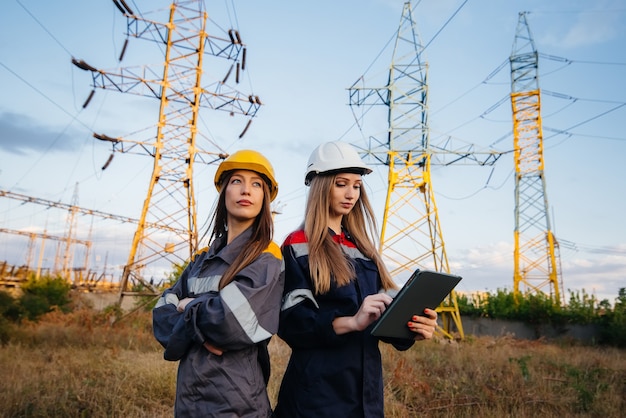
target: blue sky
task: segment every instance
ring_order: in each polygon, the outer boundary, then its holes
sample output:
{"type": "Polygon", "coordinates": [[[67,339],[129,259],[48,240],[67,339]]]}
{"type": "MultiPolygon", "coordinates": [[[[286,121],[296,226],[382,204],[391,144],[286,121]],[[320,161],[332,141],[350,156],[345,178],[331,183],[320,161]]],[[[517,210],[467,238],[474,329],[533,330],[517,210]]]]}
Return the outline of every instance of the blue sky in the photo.
{"type": "MultiPolygon", "coordinates": [[[[612,301],[626,282],[626,196],[620,184],[626,177],[623,160],[626,144],[622,121],[626,119],[626,7],[621,0],[576,1],[421,0],[412,2],[417,29],[426,48],[424,57],[428,63],[430,142],[439,143],[449,136],[482,149],[512,150],[509,60],[519,13],[525,11],[540,57],[539,66],[549,211],[560,246],[564,291],[581,289],[612,301]]],[[[125,37],[125,20],[112,1],[69,2],[65,1],[6,0],[0,22],[0,190],[71,204],[76,190],[79,206],[138,219],[153,164],[147,155],[116,154],[106,170],[101,170],[111,153],[109,146],[92,138],[93,132],[122,137],[147,131],[156,124],[157,103],[141,97],[99,90],[85,110],[81,107],[90,92],[91,77],[71,64],[72,56],[104,70],[160,61],[159,50],[142,40],[131,40],[122,65],[117,62],[125,37]]],[[[302,176],[310,152],[321,142],[339,139],[357,144],[386,130],[386,120],[371,119],[357,130],[346,90],[362,75],[370,87],[384,83],[402,10],[403,1],[361,0],[302,2],[243,1],[206,3],[210,18],[225,28],[237,28],[247,46],[247,68],[239,89],[257,94],[264,104],[243,139],[237,139],[247,120],[238,117],[225,120],[205,110],[200,129],[226,152],[248,147],[264,152],[274,163],[281,190],[277,199],[276,240],[280,241],[301,222],[306,192],[302,176]]],[[[467,164],[433,168],[433,184],[451,269],[464,277],[459,291],[512,289],[514,209],[513,160],[509,153],[489,168],[467,164]]],[[[134,228],[101,219],[79,217],[80,240],[93,240],[92,263],[118,275],[125,260],[134,228]]],[[[64,236],[67,212],[0,197],[0,228],[64,236]]],[[[196,188],[201,195],[199,223],[203,225],[216,195],[211,182],[215,167],[199,167],[195,173],[196,188]]],[[[0,258],[17,264],[24,263],[29,241],[13,234],[0,234],[0,258]]],[[[168,1],[126,0],[130,7],[159,21],[165,21],[168,1]]],[[[379,203],[386,190],[386,169],[376,165],[374,173],[365,178],[370,196],[379,203]]],[[[55,243],[47,243],[46,262],[51,263],[55,243]]],[[[205,68],[204,77],[221,79],[222,75],[205,68]]]]}

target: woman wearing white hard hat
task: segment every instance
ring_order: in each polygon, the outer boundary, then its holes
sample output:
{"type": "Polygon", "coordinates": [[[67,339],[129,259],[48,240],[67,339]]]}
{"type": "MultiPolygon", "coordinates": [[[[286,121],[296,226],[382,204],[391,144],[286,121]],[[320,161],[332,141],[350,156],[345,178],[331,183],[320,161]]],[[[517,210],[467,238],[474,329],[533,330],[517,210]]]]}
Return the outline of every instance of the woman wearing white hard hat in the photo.
{"type": "MultiPolygon", "coordinates": [[[[396,288],[374,244],[375,220],[363,183],[362,176],[372,171],[361,159],[353,146],[343,142],[328,142],[317,147],[310,156],[305,176],[305,184],[310,186],[304,222],[300,229],[291,233],[284,242],[282,248],[285,265],[285,287],[278,334],[290,347],[292,352],[280,389],[275,415],[280,418],[315,417],[384,417],[382,369],[378,338],[371,335],[371,328],[392,300],[390,296],[379,291],[396,288]]],[[[416,316],[406,325],[416,334],[412,340],[384,339],[400,350],[407,350],[417,340],[432,338],[436,325],[437,313],[427,308],[426,317],[416,316]]]]}
{"type": "Polygon", "coordinates": [[[174,286],[164,292],[153,311],[154,335],[165,349],[164,356],[166,360],[179,361],[176,389],[175,417],[270,417],[272,413],[266,387],[269,376],[269,358],[267,343],[278,327],[279,312],[284,283],[280,248],[272,241],[273,225],[270,203],[277,195],[278,187],[271,164],[262,154],[251,150],[241,150],[226,158],[218,168],[214,180],[219,196],[217,207],[212,216],[212,230],[209,247],[198,252],[191,260],[174,286]]]}

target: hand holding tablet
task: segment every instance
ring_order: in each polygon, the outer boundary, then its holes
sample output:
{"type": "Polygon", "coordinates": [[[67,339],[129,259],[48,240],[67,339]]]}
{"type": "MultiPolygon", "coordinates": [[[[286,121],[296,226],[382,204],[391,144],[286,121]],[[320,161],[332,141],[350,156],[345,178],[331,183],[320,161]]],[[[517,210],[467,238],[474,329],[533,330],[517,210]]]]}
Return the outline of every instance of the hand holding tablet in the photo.
{"type": "Polygon", "coordinates": [[[379,337],[388,337],[408,339],[412,339],[416,336],[407,326],[413,315],[423,315],[425,308],[436,309],[462,279],[462,277],[446,273],[423,270],[416,270],[396,296],[372,329],[372,335],[379,337]]]}

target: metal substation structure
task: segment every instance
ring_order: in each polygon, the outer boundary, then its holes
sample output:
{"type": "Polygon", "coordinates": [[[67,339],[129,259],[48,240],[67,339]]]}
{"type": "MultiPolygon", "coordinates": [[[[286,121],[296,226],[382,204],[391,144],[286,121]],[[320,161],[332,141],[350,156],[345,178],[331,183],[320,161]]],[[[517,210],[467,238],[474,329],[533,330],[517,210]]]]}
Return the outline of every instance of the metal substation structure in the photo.
{"type": "Polygon", "coordinates": [[[66,235],[62,237],[49,234],[45,232],[40,233],[0,228],[0,233],[4,233],[25,236],[29,238],[25,263],[22,267],[28,272],[34,272],[38,280],[41,274],[46,240],[58,241],[52,273],[66,278],[72,284],[78,286],[83,285],[88,279],[89,254],[92,244],[91,239],[83,240],[75,238],[76,228],[76,215],[83,209],[78,206],[78,184],[76,184],[72,198],[72,204],[66,204],[47,201],[43,199],[22,195],[8,191],[0,190],[0,197],[16,199],[26,203],[32,203],[43,204],[48,207],[64,208],[68,210],[66,235]],[[82,267],[71,267],[74,261],[74,251],[77,244],[84,245],[84,263],[82,267]],[[42,239],[37,265],[33,267],[33,256],[36,238],[42,239]],[[61,244],[65,244],[61,261],[61,244]]]}
{"type": "Polygon", "coordinates": [[[198,138],[198,120],[201,107],[250,117],[240,136],[245,133],[261,105],[259,97],[241,93],[227,84],[228,79],[234,77],[237,84],[245,66],[246,49],[237,30],[231,29],[217,37],[207,32],[208,15],[201,0],[181,1],[174,0],[170,5],[168,22],[162,23],[148,20],[134,13],[123,0],[112,0],[127,19],[127,38],[119,58],[121,62],[130,37],[139,38],[164,46],[164,61],[161,67],[121,68],[115,71],[100,70],[74,58],[72,62],[80,68],[91,72],[94,87],[83,107],[87,105],[97,88],[144,96],[159,100],[159,112],[155,138],[149,142],[135,141],[94,133],[95,138],[112,143],[113,152],[128,152],[136,148],[153,158],[153,167],[149,185],[120,284],[120,304],[124,295],[158,295],[158,290],[142,276],[142,269],[150,263],[166,260],[172,265],[181,265],[193,255],[198,246],[197,207],[193,176],[194,164],[214,164],[228,155],[219,151],[207,151],[201,148],[198,138]],[[202,80],[204,60],[207,55],[227,61],[224,79],[205,85],[202,80]]]}
{"type": "Polygon", "coordinates": [[[515,184],[514,273],[514,294],[543,292],[549,294],[554,303],[559,304],[564,302],[560,289],[562,282],[560,263],[559,246],[551,227],[546,189],[545,166],[541,111],[541,99],[538,76],[538,55],[530,29],[528,25],[525,12],[520,12],[510,61],[511,73],[511,101],[513,117],[515,184]]]}

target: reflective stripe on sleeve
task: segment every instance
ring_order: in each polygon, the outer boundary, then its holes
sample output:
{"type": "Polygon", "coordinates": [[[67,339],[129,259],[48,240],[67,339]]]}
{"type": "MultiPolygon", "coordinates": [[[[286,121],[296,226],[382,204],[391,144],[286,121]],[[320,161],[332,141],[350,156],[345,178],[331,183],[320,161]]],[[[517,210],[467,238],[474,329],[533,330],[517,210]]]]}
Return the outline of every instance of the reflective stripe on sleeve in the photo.
{"type": "Polygon", "coordinates": [[[176,306],[178,305],[179,301],[178,297],[173,293],[168,293],[159,298],[159,299],[155,307],[156,308],[163,306],[167,304],[172,304],[176,306]]]}
{"type": "Polygon", "coordinates": [[[193,277],[189,278],[187,284],[190,294],[200,295],[212,291],[218,291],[219,287],[219,282],[222,276],[220,275],[213,275],[206,277],[193,277]]]}
{"type": "Polygon", "coordinates": [[[235,282],[233,282],[224,287],[220,292],[223,302],[231,311],[241,327],[249,338],[255,343],[268,339],[272,334],[260,326],[255,313],[248,301],[237,286],[235,282]]]}

